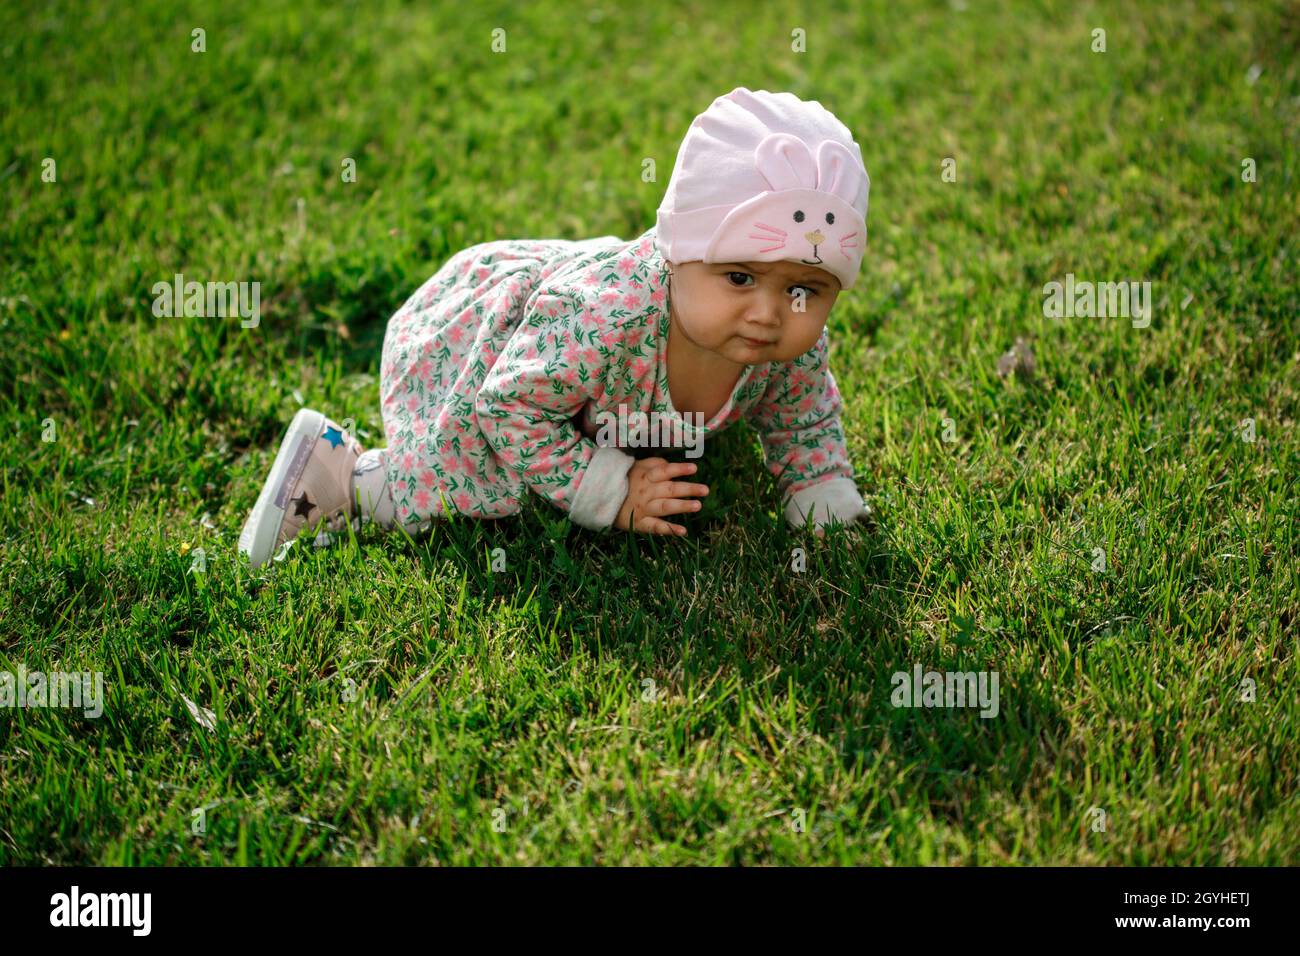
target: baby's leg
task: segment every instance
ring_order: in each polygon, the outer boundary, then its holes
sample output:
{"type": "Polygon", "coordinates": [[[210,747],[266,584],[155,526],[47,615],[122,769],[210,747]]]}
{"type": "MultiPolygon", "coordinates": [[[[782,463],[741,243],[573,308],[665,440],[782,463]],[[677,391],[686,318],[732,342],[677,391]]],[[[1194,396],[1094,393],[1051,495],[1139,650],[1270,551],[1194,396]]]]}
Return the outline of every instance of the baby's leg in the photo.
{"type": "MultiPolygon", "coordinates": [[[[359,457],[352,472],[352,494],[357,506],[355,513],[363,523],[372,522],[387,530],[395,526],[395,509],[387,479],[387,462],[384,449],[365,450],[359,457]]],[[[408,533],[413,535],[422,529],[422,522],[414,521],[405,526],[408,533]]]]}

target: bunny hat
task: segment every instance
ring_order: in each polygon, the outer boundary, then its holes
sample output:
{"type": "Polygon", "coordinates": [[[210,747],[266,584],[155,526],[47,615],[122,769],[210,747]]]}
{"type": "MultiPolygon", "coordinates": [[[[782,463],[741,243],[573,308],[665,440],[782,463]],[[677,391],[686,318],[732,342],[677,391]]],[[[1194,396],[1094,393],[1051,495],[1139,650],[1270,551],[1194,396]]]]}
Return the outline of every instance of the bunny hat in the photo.
{"type": "Polygon", "coordinates": [[[869,179],[860,150],[848,128],[817,101],[804,101],[789,92],[750,91],[742,86],[717,99],[693,121],[681,145],[665,196],[657,211],[656,245],[663,258],[675,262],[793,261],[823,269],[838,277],[842,290],[854,287],[865,247],[869,179]]]}

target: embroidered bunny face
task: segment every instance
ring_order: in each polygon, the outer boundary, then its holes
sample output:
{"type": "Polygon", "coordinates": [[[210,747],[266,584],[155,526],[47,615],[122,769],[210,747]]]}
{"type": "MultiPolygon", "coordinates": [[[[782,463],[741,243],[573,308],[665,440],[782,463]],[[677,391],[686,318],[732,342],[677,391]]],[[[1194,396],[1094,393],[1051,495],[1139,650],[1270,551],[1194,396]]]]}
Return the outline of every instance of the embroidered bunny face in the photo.
{"type": "Polygon", "coordinates": [[[771,188],[734,208],[719,226],[703,257],[704,263],[725,259],[767,262],[786,260],[855,274],[865,242],[865,221],[852,205],[856,197],[870,187],[859,160],[841,143],[827,139],[818,145],[816,156],[796,137],[777,132],[764,138],[754,152],[754,167],[771,188]]]}
{"type": "MultiPolygon", "coordinates": [[[[821,213],[827,204],[814,197],[787,198],[776,225],[756,219],[751,223],[748,238],[759,242],[754,252],[761,255],[777,251],[788,252],[804,264],[822,266],[828,261],[822,256],[836,254],[846,260],[851,259],[854,249],[859,245],[860,229],[847,232],[842,229],[835,231],[835,211],[828,209],[821,213]],[[811,215],[803,206],[814,207],[811,215]]],[[[768,205],[765,218],[771,218],[771,204],[768,205]]]]}

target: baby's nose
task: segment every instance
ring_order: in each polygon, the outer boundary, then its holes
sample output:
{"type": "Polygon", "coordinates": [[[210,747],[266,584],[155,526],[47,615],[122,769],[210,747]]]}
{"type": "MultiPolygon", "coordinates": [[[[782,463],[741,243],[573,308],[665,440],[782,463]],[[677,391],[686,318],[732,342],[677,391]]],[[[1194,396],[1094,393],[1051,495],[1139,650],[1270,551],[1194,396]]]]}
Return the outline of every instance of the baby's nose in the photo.
{"type": "Polygon", "coordinates": [[[819,230],[815,230],[805,234],[805,239],[810,243],[814,245],[819,245],[825,241],[825,237],[819,230]]]}

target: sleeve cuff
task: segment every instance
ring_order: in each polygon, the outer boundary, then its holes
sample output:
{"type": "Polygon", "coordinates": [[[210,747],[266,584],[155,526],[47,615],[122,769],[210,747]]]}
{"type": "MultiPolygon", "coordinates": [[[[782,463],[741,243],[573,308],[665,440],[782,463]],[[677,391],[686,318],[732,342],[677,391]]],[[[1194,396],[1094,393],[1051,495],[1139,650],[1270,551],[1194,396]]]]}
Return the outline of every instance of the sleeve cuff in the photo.
{"type": "Polygon", "coordinates": [[[596,530],[607,530],[611,528],[627,495],[629,486],[627,475],[636,459],[611,445],[597,447],[578,486],[578,490],[569,508],[570,520],[581,526],[596,530]]]}
{"type": "Polygon", "coordinates": [[[801,528],[811,518],[816,529],[834,520],[848,524],[870,513],[852,478],[839,476],[811,485],[789,496],[786,501],[784,510],[786,518],[792,527],[801,528]]]}

